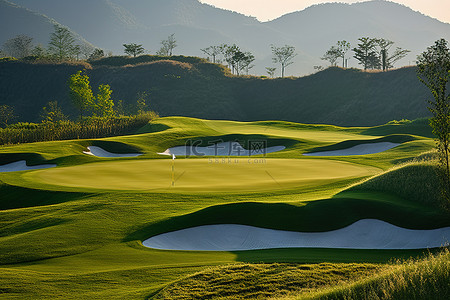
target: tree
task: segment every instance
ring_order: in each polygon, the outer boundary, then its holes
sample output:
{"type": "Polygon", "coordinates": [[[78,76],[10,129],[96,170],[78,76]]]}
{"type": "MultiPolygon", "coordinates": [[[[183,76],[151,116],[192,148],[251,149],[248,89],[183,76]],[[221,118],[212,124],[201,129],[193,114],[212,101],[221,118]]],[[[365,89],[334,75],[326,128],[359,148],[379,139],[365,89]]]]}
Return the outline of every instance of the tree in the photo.
{"type": "Polygon", "coordinates": [[[43,122],[48,122],[55,123],[67,120],[67,116],[63,114],[61,107],[59,106],[57,101],[50,101],[42,110],[41,117],[43,122]]]}
{"type": "Polygon", "coordinates": [[[87,109],[93,107],[94,98],[92,90],[90,84],[89,77],[85,74],[83,74],[83,71],[78,71],[78,72],[70,76],[68,84],[69,84],[70,96],[72,102],[76,108],[80,111],[80,116],[82,120],[87,109]]]}
{"type": "Polygon", "coordinates": [[[129,55],[135,57],[140,54],[144,53],[145,49],[140,45],[133,43],[129,43],[131,44],[123,44],[124,48],[124,52],[129,55]]]}
{"type": "Polygon", "coordinates": [[[147,92],[143,91],[144,92],[138,92],[137,96],[137,100],[136,105],[138,115],[139,114],[143,114],[147,111],[149,110],[149,102],[148,98],[149,96],[147,92]]]}
{"type": "Polygon", "coordinates": [[[440,165],[443,170],[443,181],[442,189],[444,198],[450,205],[450,171],[449,158],[450,136],[450,95],[448,89],[448,85],[450,77],[450,50],[448,46],[448,42],[444,39],[439,39],[434,45],[430,47],[417,58],[418,76],[419,80],[429,89],[434,99],[428,101],[430,106],[428,108],[432,114],[430,121],[430,125],[433,129],[433,133],[436,137],[436,143],[440,165]]]}
{"type": "Polygon", "coordinates": [[[379,48],[379,51],[380,63],[383,71],[387,71],[389,69],[394,67],[394,63],[403,58],[411,51],[397,47],[396,49],[392,55],[389,55],[389,51],[392,46],[395,42],[381,38],[380,39],[376,39],[376,42],[379,48]]]}
{"type": "Polygon", "coordinates": [[[364,70],[371,69],[375,69],[380,68],[380,60],[378,55],[376,51],[377,39],[372,39],[368,37],[364,37],[357,39],[361,42],[352,50],[355,52],[354,56],[364,68],[364,70]]]}
{"type": "Polygon", "coordinates": [[[343,62],[343,68],[345,68],[345,57],[346,53],[350,50],[350,43],[344,40],[337,42],[337,48],[336,46],[338,57],[341,57],[343,62]]]}
{"type": "Polygon", "coordinates": [[[72,49],[71,57],[73,57],[77,59],[75,60],[79,60],[79,56],[80,56],[82,52],[81,51],[81,46],[79,45],[74,45],[72,49]]]}
{"type": "Polygon", "coordinates": [[[172,56],[173,50],[177,45],[176,40],[174,36],[176,34],[171,34],[166,40],[162,40],[161,43],[162,47],[157,51],[157,55],[166,56],[172,56]]]}
{"type": "Polygon", "coordinates": [[[287,45],[286,45],[282,47],[277,47],[273,45],[271,45],[271,47],[273,55],[273,62],[276,63],[280,63],[281,65],[281,76],[283,79],[285,72],[285,68],[290,65],[293,64],[293,58],[297,55],[295,52],[295,47],[287,45]]]}
{"type": "Polygon", "coordinates": [[[72,34],[68,28],[59,26],[60,25],[54,25],[54,32],[50,36],[49,48],[49,52],[53,54],[61,61],[65,59],[70,58],[74,55],[75,45],[74,46],[75,40],[72,34]]]}
{"type": "Polygon", "coordinates": [[[14,109],[12,106],[6,105],[0,105],[0,125],[6,127],[7,127],[10,122],[15,119],[16,119],[16,117],[14,113],[14,109]]]}
{"type": "Polygon", "coordinates": [[[226,62],[227,61],[228,65],[231,70],[233,74],[240,75],[243,70],[247,72],[253,67],[252,63],[255,59],[254,55],[249,52],[243,52],[237,45],[233,44],[232,46],[223,45],[222,51],[223,51],[226,62]]]}
{"type": "Polygon", "coordinates": [[[324,60],[329,61],[332,67],[335,66],[336,66],[336,62],[337,60],[340,56],[339,50],[336,46],[332,46],[324,55],[321,59],[324,60]]]}
{"type": "Polygon", "coordinates": [[[108,117],[112,117],[115,115],[114,108],[114,102],[111,98],[112,90],[111,90],[109,85],[100,85],[98,89],[98,91],[95,103],[94,102],[95,114],[98,116],[105,117],[110,118],[108,117]]]}
{"type": "Polygon", "coordinates": [[[91,60],[95,60],[103,58],[105,56],[104,51],[104,50],[97,48],[90,54],[88,59],[91,60]]]}
{"type": "Polygon", "coordinates": [[[313,65],[314,70],[316,70],[318,72],[322,71],[323,69],[324,71],[324,67],[319,65],[315,65],[314,67],[313,65]]]}
{"type": "Polygon", "coordinates": [[[209,46],[209,47],[202,49],[200,49],[201,51],[212,58],[213,63],[216,63],[216,57],[220,54],[222,53],[222,46],[209,46]]]}
{"type": "Polygon", "coordinates": [[[34,47],[31,53],[31,55],[36,56],[38,58],[44,58],[49,55],[48,54],[47,51],[42,44],[38,44],[38,45],[34,47]]]}
{"type": "Polygon", "coordinates": [[[20,59],[28,56],[31,55],[33,48],[33,38],[26,35],[17,35],[17,36],[13,38],[6,41],[3,46],[3,49],[9,56],[14,57],[20,59]]]}
{"type": "Polygon", "coordinates": [[[275,67],[266,67],[266,71],[271,78],[274,78],[275,73],[276,69],[275,67]]]}
{"type": "Polygon", "coordinates": [[[412,51],[404,49],[403,49],[399,47],[396,47],[396,49],[392,55],[390,57],[387,52],[386,55],[386,70],[394,67],[394,63],[403,58],[410,52],[412,51]]]}
{"type": "Polygon", "coordinates": [[[88,60],[92,53],[93,53],[94,49],[95,48],[89,45],[90,44],[83,43],[80,47],[80,53],[85,60],[88,60]]]}

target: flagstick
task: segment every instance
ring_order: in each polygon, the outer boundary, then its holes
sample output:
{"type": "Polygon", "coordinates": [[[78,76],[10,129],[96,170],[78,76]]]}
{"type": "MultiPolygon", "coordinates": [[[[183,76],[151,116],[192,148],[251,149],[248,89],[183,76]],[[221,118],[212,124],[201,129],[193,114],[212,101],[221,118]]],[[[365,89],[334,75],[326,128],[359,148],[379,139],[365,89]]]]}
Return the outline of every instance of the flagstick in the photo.
{"type": "Polygon", "coordinates": [[[174,154],[172,154],[172,185],[173,187],[175,183],[174,170],[174,164],[175,158],[176,158],[174,154]]]}

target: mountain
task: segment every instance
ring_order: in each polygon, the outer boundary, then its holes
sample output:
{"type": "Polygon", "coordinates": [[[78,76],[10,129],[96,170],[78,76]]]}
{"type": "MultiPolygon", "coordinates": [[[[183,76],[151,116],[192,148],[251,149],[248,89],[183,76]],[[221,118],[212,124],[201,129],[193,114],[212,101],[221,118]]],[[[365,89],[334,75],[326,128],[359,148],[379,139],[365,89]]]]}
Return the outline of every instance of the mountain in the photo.
{"type": "MultiPolygon", "coordinates": [[[[303,75],[313,73],[316,65],[327,66],[320,58],[327,50],[339,40],[348,40],[354,48],[359,37],[365,36],[386,38],[394,41],[396,46],[413,51],[397,65],[411,65],[418,55],[440,38],[450,39],[450,25],[416,12],[405,6],[391,2],[378,0],[351,4],[333,3],[315,5],[301,11],[288,14],[269,22],[260,22],[254,18],[201,3],[196,0],[9,0],[27,8],[50,17],[74,30],[93,43],[106,50],[111,50],[117,54],[124,53],[122,44],[134,42],[142,44],[149,53],[154,53],[159,49],[161,40],[174,32],[178,45],[174,53],[186,55],[204,56],[200,49],[220,43],[236,44],[246,51],[250,51],[256,55],[255,67],[250,72],[256,74],[265,74],[265,67],[272,66],[270,44],[281,46],[287,44],[295,46],[298,54],[295,58],[295,63],[286,69],[287,75],[303,75]]],[[[358,67],[357,61],[351,57],[349,67],[358,67]]],[[[348,55],[352,57],[351,50],[348,55]]]]}
{"type": "MultiPolygon", "coordinates": [[[[34,42],[37,44],[48,45],[50,33],[54,31],[54,25],[62,25],[54,20],[46,16],[5,0],[0,0],[0,46],[9,39],[21,34],[25,34],[34,38],[34,42]]],[[[72,33],[78,41],[80,43],[84,43],[92,45],[77,33],[71,30],[72,33]]]]}
{"type": "Polygon", "coordinates": [[[415,67],[404,68],[387,72],[371,73],[353,69],[330,68],[316,74],[299,78],[267,79],[256,77],[242,77],[230,76],[226,69],[217,64],[209,63],[200,58],[177,56],[168,61],[154,56],[141,56],[136,58],[112,57],[93,62],[92,67],[85,64],[35,64],[19,62],[0,62],[0,103],[14,106],[21,121],[39,121],[39,113],[48,101],[57,100],[62,106],[65,113],[75,117],[77,113],[70,101],[68,93],[67,79],[78,70],[85,69],[91,80],[93,91],[99,84],[109,84],[113,90],[112,99],[122,100],[126,108],[136,103],[138,93],[145,92],[149,95],[150,106],[162,116],[178,115],[211,119],[226,119],[243,121],[266,120],[281,120],[305,123],[323,123],[350,126],[369,126],[382,124],[395,119],[413,119],[429,116],[426,100],[429,96],[429,91],[418,81],[415,67]]]}
{"type": "MultiPolygon", "coordinates": [[[[385,38],[394,41],[395,45],[413,51],[403,62],[411,62],[415,60],[416,56],[441,37],[450,40],[450,24],[444,23],[414,11],[403,5],[388,1],[376,0],[377,1],[361,2],[352,4],[334,3],[321,4],[312,6],[302,11],[288,14],[264,24],[290,36],[293,40],[296,37],[302,37],[302,49],[309,53],[323,54],[335,42],[345,39],[351,43],[353,47],[357,44],[357,39],[364,36],[385,38]]],[[[354,60],[352,65],[357,66],[354,60]]]]}

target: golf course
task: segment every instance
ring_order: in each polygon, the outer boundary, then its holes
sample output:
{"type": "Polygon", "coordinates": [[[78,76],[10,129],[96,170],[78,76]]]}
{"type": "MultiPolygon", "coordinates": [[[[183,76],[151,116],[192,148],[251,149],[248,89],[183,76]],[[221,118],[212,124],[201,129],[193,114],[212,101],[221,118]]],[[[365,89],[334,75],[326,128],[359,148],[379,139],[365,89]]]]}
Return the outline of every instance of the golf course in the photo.
{"type": "Polygon", "coordinates": [[[406,296],[411,283],[426,295],[443,290],[437,299],[445,299],[448,295],[449,265],[450,217],[440,202],[433,138],[426,119],[394,121],[377,127],[344,127],[276,121],[243,122],[176,117],[162,117],[153,120],[132,134],[105,138],[40,142],[1,146],[0,155],[0,298],[17,299],[214,299],[274,298],[293,299],[370,299],[406,296]]]}

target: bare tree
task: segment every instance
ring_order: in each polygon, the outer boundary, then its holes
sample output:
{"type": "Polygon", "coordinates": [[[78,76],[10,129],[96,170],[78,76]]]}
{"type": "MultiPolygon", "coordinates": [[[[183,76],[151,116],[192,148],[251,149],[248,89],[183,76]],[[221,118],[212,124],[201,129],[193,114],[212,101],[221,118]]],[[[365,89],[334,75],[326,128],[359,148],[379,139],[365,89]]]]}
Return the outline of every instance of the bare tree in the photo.
{"type": "Polygon", "coordinates": [[[350,43],[344,40],[340,41],[338,41],[337,44],[336,48],[337,48],[338,57],[342,58],[343,66],[344,69],[345,67],[345,57],[346,53],[350,50],[350,43]]]}
{"type": "Polygon", "coordinates": [[[201,51],[212,58],[213,63],[216,63],[216,57],[220,54],[222,53],[222,46],[209,46],[209,47],[202,49],[200,49],[201,51]]]}
{"type": "Polygon", "coordinates": [[[273,62],[276,63],[280,63],[281,65],[281,76],[283,79],[285,72],[285,68],[290,65],[294,63],[292,60],[297,55],[295,52],[295,47],[287,45],[286,45],[282,47],[277,47],[272,44],[271,47],[273,55],[273,62]]]}
{"type": "Polygon", "coordinates": [[[158,55],[165,56],[172,56],[173,52],[173,49],[177,47],[177,45],[176,40],[174,36],[176,34],[171,34],[166,40],[162,40],[161,42],[162,46],[157,52],[158,55]]]}
{"type": "Polygon", "coordinates": [[[33,38],[26,35],[17,35],[17,36],[13,38],[6,41],[3,46],[3,49],[8,55],[19,59],[31,55],[33,48],[33,38]]]}

